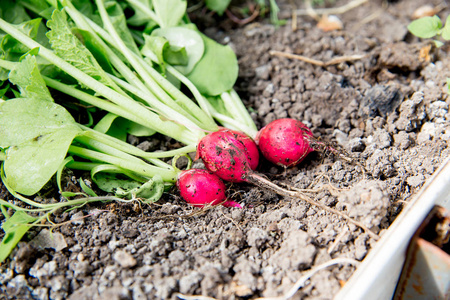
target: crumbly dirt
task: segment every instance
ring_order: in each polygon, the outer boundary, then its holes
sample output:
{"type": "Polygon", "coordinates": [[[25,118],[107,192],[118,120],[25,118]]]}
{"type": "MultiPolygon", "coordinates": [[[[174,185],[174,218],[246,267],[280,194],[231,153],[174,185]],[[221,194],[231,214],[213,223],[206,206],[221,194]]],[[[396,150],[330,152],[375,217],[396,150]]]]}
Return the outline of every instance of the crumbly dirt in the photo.
{"type": "MultiPolygon", "coordinates": [[[[220,21],[198,11],[192,19],[205,28],[205,32],[220,42],[230,44],[237,54],[241,68],[236,88],[259,127],[275,119],[289,117],[301,120],[311,128],[315,136],[341,150],[345,157],[329,154],[312,154],[297,167],[285,170],[261,161],[260,171],[276,183],[309,190],[308,194],[316,200],[345,213],[382,235],[405,205],[449,154],[450,129],[448,107],[450,103],[445,84],[450,72],[448,45],[426,51],[430,43],[411,36],[406,28],[415,9],[425,4],[442,5],[439,0],[391,1],[372,0],[342,15],[343,30],[324,32],[316,27],[316,21],[309,17],[298,17],[296,31],[290,18],[285,26],[275,27],[264,19],[258,19],[244,26],[238,26],[224,16],[220,21]],[[360,59],[323,67],[270,54],[272,50],[297,54],[324,61],[342,56],[365,55],[360,59]]],[[[298,199],[285,198],[255,187],[235,184],[229,187],[230,197],[244,205],[244,209],[217,207],[204,211],[187,206],[175,193],[165,195],[156,205],[144,205],[115,203],[87,206],[55,216],[55,223],[71,221],[51,231],[32,229],[0,268],[0,299],[177,299],[176,293],[207,296],[222,299],[248,299],[278,296],[288,291],[306,270],[338,256],[362,260],[376,243],[375,239],[353,224],[298,199]]],[[[292,299],[331,299],[354,271],[354,266],[344,264],[328,268],[317,273],[292,299]]],[[[301,9],[303,1],[279,1],[282,16],[289,17],[294,2],[301,9]]],[[[439,14],[444,21],[450,10],[445,6],[439,14]]],[[[0,198],[14,200],[3,187],[0,198]]],[[[337,1],[329,6],[340,6],[349,1],[337,1]]]]}

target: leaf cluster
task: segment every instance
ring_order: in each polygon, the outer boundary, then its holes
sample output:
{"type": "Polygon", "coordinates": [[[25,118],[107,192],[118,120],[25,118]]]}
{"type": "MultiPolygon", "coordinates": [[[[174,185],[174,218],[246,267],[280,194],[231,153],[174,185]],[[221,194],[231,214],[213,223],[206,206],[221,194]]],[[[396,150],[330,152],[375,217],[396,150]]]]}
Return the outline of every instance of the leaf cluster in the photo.
{"type": "Polygon", "coordinates": [[[161,159],[179,157],[195,151],[198,140],[208,132],[218,130],[218,124],[243,131],[254,137],[256,126],[233,87],[238,75],[237,57],[229,46],[220,44],[201,33],[188,19],[186,13],[187,0],[53,0],[3,0],[0,9],[0,145],[1,179],[11,194],[31,208],[24,208],[0,199],[0,209],[7,220],[2,226],[5,236],[0,247],[0,262],[6,258],[28,229],[62,208],[73,208],[97,201],[130,201],[157,202],[176,180],[179,169],[161,159]],[[159,133],[179,141],[186,146],[171,151],[145,152],[127,142],[127,135],[150,136],[159,133]],[[65,168],[90,172],[92,181],[111,196],[99,196],[80,179],[81,194],[65,191],[62,182],[62,175],[65,168]],[[24,197],[36,194],[55,176],[61,196],[60,203],[43,204],[24,197]],[[83,124],[69,112],[86,114],[89,118],[88,124],[83,124]],[[6,208],[15,211],[12,215],[6,208]]]}

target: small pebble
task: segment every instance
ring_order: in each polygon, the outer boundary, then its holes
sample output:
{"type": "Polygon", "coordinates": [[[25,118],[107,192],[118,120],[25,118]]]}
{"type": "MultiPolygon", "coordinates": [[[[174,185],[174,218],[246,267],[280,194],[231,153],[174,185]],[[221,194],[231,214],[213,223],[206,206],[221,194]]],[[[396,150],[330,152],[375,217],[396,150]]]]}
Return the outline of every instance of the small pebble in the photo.
{"type": "Polygon", "coordinates": [[[424,175],[420,174],[413,176],[408,177],[406,181],[407,181],[408,185],[410,185],[412,187],[417,187],[421,185],[422,185],[425,180],[425,179],[424,175]]]}
{"type": "Polygon", "coordinates": [[[119,250],[114,253],[113,258],[121,267],[126,268],[130,268],[136,265],[137,263],[136,259],[133,256],[126,252],[121,250],[119,250]]]}

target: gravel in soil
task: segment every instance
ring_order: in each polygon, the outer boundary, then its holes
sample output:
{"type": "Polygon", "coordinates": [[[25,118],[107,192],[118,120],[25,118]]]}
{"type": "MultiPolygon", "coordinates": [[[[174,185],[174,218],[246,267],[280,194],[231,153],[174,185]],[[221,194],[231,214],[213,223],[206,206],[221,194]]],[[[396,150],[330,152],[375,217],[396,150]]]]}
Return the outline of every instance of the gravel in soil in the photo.
{"type": "MultiPolygon", "coordinates": [[[[236,88],[251,111],[256,123],[261,127],[278,118],[290,117],[303,120],[322,141],[333,143],[351,158],[351,162],[334,155],[312,154],[298,166],[287,170],[271,167],[263,161],[260,171],[280,185],[288,184],[299,189],[307,189],[314,199],[343,212],[382,235],[394,218],[449,154],[450,129],[448,108],[450,101],[445,87],[446,78],[450,76],[450,59],[447,53],[448,47],[433,48],[424,56],[430,44],[412,36],[405,30],[415,9],[425,4],[439,5],[441,1],[402,1],[382,5],[383,1],[371,1],[339,16],[344,24],[344,30],[324,32],[316,27],[316,22],[308,17],[299,17],[296,30],[292,30],[292,21],[277,28],[262,19],[241,27],[232,26],[230,19],[206,29],[206,33],[220,42],[230,44],[238,55],[241,73],[236,88]],[[364,55],[361,59],[323,67],[270,54],[270,51],[283,51],[325,61],[341,56],[364,55]]],[[[55,216],[55,222],[73,221],[52,230],[34,230],[21,242],[7,261],[0,266],[0,299],[174,299],[178,293],[189,295],[201,295],[223,299],[234,299],[278,296],[288,291],[304,271],[333,258],[344,257],[362,260],[376,242],[371,236],[340,218],[296,199],[284,198],[263,190],[245,185],[233,185],[229,187],[230,196],[244,205],[244,209],[217,207],[204,211],[189,207],[177,196],[168,194],[157,204],[144,206],[116,203],[85,207],[55,216]]],[[[308,284],[297,292],[292,299],[331,299],[354,271],[354,266],[344,264],[323,270],[313,276],[308,284]]],[[[278,1],[283,12],[291,12],[291,1],[278,1]]],[[[0,196],[5,199],[13,199],[3,188],[0,196]]],[[[446,8],[439,13],[444,20],[450,11],[446,8]]],[[[346,1],[335,1],[334,6],[343,5],[346,1]]]]}

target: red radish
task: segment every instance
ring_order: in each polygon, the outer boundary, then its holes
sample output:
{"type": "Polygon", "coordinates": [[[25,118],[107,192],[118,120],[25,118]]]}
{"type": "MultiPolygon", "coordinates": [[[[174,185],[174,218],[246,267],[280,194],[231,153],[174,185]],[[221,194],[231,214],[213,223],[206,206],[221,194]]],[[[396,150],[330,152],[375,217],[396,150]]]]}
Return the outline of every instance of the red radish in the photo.
{"type": "MultiPolygon", "coordinates": [[[[202,138],[198,145],[197,155],[202,158],[207,169],[213,172],[222,179],[237,182],[246,182],[254,184],[262,188],[268,189],[280,195],[287,197],[292,197],[300,199],[325,210],[338,215],[352,223],[362,228],[374,237],[379,238],[376,234],[371,231],[363,224],[338,211],[310,198],[304,194],[297,191],[286,189],[278,186],[251,169],[247,151],[243,148],[241,143],[236,143],[236,136],[229,130],[223,130],[211,133],[202,138]]],[[[310,146],[308,152],[313,150],[310,146]]],[[[305,135],[311,136],[310,133],[305,135]]]]}
{"type": "Polygon", "coordinates": [[[288,167],[296,165],[302,161],[308,154],[315,150],[311,146],[311,140],[313,135],[310,129],[301,122],[294,119],[285,118],[276,120],[270,123],[259,131],[256,137],[256,143],[258,143],[260,151],[266,159],[275,164],[288,167]]]}
{"type": "Polygon", "coordinates": [[[233,131],[222,129],[222,130],[211,133],[201,139],[198,145],[197,156],[201,157],[207,169],[214,173],[222,179],[233,182],[243,182],[248,172],[252,171],[249,155],[243,142],[239,141],[238,136],[233,131]]]}
{"type": "MultiPolygon", "coordinates": [[[[258,147],[253,139],[247,135],[245,133],[225,128],[222,128],[218,131],[227,131],[231,133],[235,138],[235,139],[234,143],[238,145],[242,145],[243,148],[242,148],[248,159],[250,167],[252,170],[256,170],[258,166],[259,162],[259,152],[258,147]]],[[[231,141],[232,137],[228,136],[231,141]]]]}
{"type": "Polygon", "coordinates": [[[209,205],[216,205],[221,204],[227,207],[237,207],[242,208],[239,204],[233,201],[226,200],[226,196],[225,193],[226,187],[222,180],[217,175],[213,174],[206,170],[200,169],[188,169],[190,170],[183,171],[178,175],[177,185],[180,191],[180,194],[185,201],[190,204],[197,207],[203,207],[209,205]]]}
{"type": "Polygon", "coordinates": [[[284,196],[295,197],[296,192],[289,191],[279,187],[251,169],[248,157],[248,151],[242,147],[242,143],[236,142],[236,137],[231,130],[223,130],[211,133],[202,138],[198,145],[197,154],[203,161],[207,169],[215,174],[222,179],[233,182],[249,182],[264,188],[270,189],[284,196]]]}

